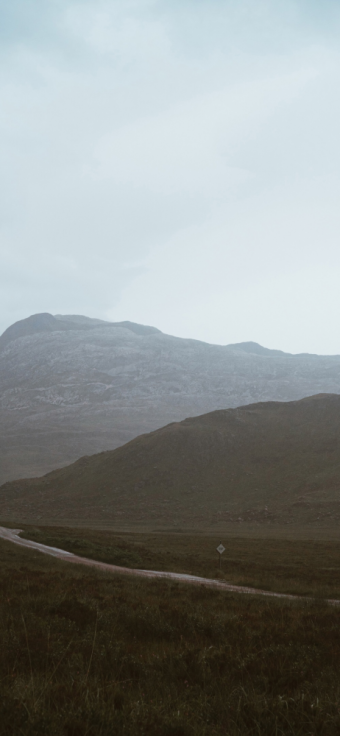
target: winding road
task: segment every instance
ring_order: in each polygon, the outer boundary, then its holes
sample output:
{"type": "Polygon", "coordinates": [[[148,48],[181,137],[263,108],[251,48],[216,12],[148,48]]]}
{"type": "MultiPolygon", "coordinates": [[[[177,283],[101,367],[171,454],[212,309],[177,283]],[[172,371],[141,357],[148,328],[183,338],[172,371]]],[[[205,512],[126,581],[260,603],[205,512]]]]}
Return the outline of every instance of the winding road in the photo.
{"type": "MultiPolygon", "coordinates": [[[[212,579],[204,578],[187,574],[182,574],[173,572],[155,571],[126,568],[106,563],[100,562],[87,558],[78,556],[70,552],[19,537],[19,533],[23,530],[0,527],[0,539],[11,542],[19,546],[40,552],[54,557],[61,560],[75,564],[80,564],[87,567],[93,567],[103,571],[146,578],[150,579],[159,578],[208,587],[235,593],[258,595],[291,600],[313,600],[312,598],[280,593],[242,586],[238,586],[212,579]]],[[[340,605],[340,600],[327,599],[326,602],[333,605],[340,605]]]]}

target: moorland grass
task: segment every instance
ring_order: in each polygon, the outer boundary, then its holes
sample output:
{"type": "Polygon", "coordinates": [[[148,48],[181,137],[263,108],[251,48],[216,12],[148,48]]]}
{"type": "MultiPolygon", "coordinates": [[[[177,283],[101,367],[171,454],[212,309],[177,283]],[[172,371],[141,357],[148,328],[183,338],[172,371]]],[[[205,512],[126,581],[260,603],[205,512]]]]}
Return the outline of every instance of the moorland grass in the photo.
{"type": "Polygon", "coordinates": [[[1,541],[0,596],[0,733],[7,736],[197,736],[282,736],[338,736],[340,729],[340,610],[321,602],[290,602],[243,595],[232,595],[209,589],[164,581],[141,580],[84,570],[1,541]]]}
{"type": "Polygon", "coordinates": [[[264,402],[192,417],[140,436],[117,449],[81,458],[74,463],[37,478],[14,480],[1,486],[0,515],[9,521],[18,518],[30,523],[56,523],[62,519],[85,526],[94,522],[101,524],[153,525],[154,530],[186,528],[208,530],[234,528],[241,524],[252,524],[259,527],[281,526],[294,527],[304,524],[310,527],[311,533],[323,526],[334,527],[340,523],[339,481],[340,461],[340,395],[324,394],[290,402],[264,402]]]}
{"type": "Polygon", "coordinates": [[[340,598],[340,542],[315,540],[232,538],[200,534],[185,534],[117,533],[106,531],[49,527],[27,527],[21,536],[97,560],[125,567],[185,573],[211,578],[219,578],[236,585],[243,585],[272,591],[324,598],[340,598]],[[221,540],[225,548],[220,571],[218,567],[218,556],[216,549],[221,540]]]}

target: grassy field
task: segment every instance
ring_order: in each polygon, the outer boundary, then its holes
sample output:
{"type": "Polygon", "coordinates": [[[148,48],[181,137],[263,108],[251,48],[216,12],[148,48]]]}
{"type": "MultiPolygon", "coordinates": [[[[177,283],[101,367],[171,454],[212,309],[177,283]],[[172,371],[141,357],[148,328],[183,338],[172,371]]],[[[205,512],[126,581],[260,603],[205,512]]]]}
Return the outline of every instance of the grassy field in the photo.
{"type": "MultiPolygon", "coordinates": [[[[9,736],[160,736],[301,736],[338,736],[340,729],[340,610],[319,600],[295,602],[227,593],[165,581],[148,581],[84,570],[1,541],[0,546],[0,647],[0,733],[9,736]]],[[[340,583],[331,575],[326,585],[321,569],[340,567],[340,544],[283,542],[234,539],[227,546],[224,574],[255,584],[272,579],[272,585],[292,586],[324,596],[325,584],[335,598],[340,583]]],[[[96,532],[35,529],[26,535],[48,539],[70,549],[72,544],[78,553],[100,554],[107,559],[121,555],[120,564],[169,568],[216,575],[216,562],[210,548],[214,538],[193,538],[125,535],[120,537],[96,532]]]]}
{"type": "Polygon", "coordinates": [[[253,538],[178,534],[132,533],[119,534],[109,531],[47,527],[27,527],[21,536],[72,552],[78,555],[126,567],[187,573],[212,578],[219,578],[237,585],[247,585],[279,592],[330,598],[340,598],[340,541],[253,538]],[[221,540],[226,549],[222,559],[222,569],[218,570],[218,556],[216,549],[221,540]]]}

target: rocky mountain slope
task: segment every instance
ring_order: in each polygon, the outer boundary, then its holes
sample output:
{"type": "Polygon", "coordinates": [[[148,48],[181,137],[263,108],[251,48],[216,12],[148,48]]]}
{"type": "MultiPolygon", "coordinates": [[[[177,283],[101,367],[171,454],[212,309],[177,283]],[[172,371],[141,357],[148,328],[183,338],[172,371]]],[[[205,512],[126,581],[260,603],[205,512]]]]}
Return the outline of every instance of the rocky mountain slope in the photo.
{"type": "Polygon", "coordinates": [[[232,524],[285,524],[334,525],[340,522],[340,395],[320,395],[294,402],[268,402],[215,412],[173,423],[163,428],[137,438],[116,450],[82,458],[72,465],[38,478],[7,483],[0,488],[0,518],[16,521],[94,524],[147,525],[153,528],[215,529],[232,524]]]}
{"type": "Polygon", "coordinates": [[[80,316],[55,316],[40,313],[13,325],[0,336],[0,483],[13,478],[35,476],[71,462],[82,455],[117,447],[142,433],[151,431],[167,423],[215,410],[238,406],[260,401],[290,401],[321,392],[340,393],[340,356],[289,355],[277,350],[266,349],[255,343],[221,346],[165,335],[155,328],[127,322],[111,323],[80,316]]]}

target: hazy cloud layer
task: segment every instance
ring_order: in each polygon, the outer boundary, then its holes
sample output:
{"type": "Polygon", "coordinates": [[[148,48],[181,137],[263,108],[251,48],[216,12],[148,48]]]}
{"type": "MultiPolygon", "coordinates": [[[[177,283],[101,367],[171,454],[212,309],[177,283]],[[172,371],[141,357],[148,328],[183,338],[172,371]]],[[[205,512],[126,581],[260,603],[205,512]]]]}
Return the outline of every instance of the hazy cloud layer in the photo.
{"type": "Polygon", "coordinates": [[[340,353],[338,322],[340,295],[337,276],[340,268],[340,96],[340,7],[338,2],[259,0],[125,0],[69,2],[65,0],[14,0],[0,3],[1,72],[0,151],[0,330],[33,312],[80,313],[116,320],[129,319],[154,325],[169,333],[222,343],[250,340],[296,352],[340,353]]]}

